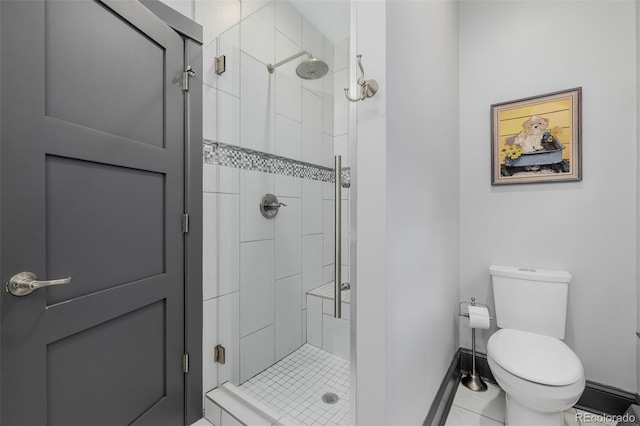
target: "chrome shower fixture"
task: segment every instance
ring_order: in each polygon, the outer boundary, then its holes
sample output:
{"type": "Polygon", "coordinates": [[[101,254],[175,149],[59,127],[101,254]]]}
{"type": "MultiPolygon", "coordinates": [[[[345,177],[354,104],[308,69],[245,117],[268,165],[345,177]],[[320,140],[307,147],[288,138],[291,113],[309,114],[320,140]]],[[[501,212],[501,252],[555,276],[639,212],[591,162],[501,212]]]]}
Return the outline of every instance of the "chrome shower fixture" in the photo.
{"type": "Polygon", "coordinates": [[[309,58],[306,60],[301,62],[296,69],[296,74],[301,78],[308,80],[313,80],[318,79],[326,75],[329,69],[327,64],[323,61],[312,56],[311,52],[307,50],[304,50],[273,65],[268,63],[267,68],[268,72],[273,74],[274,69],[297,58],[306,54],[309,58]]]}

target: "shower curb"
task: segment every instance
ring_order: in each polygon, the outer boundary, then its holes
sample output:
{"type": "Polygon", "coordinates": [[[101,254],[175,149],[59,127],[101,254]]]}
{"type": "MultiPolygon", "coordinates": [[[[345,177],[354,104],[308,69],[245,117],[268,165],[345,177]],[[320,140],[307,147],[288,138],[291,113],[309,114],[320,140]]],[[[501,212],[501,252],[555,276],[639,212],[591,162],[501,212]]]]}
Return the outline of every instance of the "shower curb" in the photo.
{"type": "MultiPolygon", "coordinates": [[[[424,421],[422,426],[444,425],[455,396],[455,392],[460,382],[462,373],[471,370],[472,360],[471,349],[458,348],[446,373],[424,421]]],[[[640,395],[629,392],[610,386],[587,380],[585,389],[579,401],[575,404],[575,408],[601,415],[623,415],[632,403],[638,404],[640,400],[640,395]]],[[[476,369],[479,375],[487,381],[496,384],[495,380],[489,368],[486,354],[476,352],[476,369]]]]}
{"type": "Polygon", "coordinates": [[[231,383],[227,382],[206,393],[206,399],[219,408],[209,413],[205,408],[205,418],[215,426],[220,426],[223,422],[218,416],[225,412],[243,425],[282,425],[279,421],[281,415],[253,398],[231,383]]]}

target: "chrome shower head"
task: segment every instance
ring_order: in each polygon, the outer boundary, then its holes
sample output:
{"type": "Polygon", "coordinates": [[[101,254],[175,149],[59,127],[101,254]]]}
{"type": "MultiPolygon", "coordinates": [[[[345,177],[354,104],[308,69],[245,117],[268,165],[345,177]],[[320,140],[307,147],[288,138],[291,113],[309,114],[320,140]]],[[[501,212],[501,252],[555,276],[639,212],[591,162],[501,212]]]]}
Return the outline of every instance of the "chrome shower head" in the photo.
{"type": "Polygon", "coordinates": [[[300,63],[296,69],[296,74],[301,78],[309,80],[312,80],[320,78],[327,74],[329,69],[327,64],[321,60],[313,57],[310,51],[306,50],[300,52],[273,65],[268,63],[267,67],[268,73],[273,73],[276,68],[297,58],[306,54],[308,59],[300,63]]]}
{"type": "Polygon", "coordinates": [[[327,64],[323,61],[312,57],[309,59],[300,63],[296,69],[296,74],[301,78],[308,80],[313,80],[318,79],[326,75],[329,69],[327,64]]]}

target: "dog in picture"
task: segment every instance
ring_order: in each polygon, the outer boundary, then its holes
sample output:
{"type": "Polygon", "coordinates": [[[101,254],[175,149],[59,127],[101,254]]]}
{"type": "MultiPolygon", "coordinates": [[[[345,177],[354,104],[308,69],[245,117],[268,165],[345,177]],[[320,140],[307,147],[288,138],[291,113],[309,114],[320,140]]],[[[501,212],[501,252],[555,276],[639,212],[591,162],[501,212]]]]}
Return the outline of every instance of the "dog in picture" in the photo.
{"type": "Polygon", "coordinates": [[[513,141],[513,143],[521,146],[524,153],[532,152],[542,150],[544,149],[541,143],[543,135],[549,123],[547,119],[539,116],[533,115],[527,121],[523,123],[523,130],[517,135],[513,141]]]}

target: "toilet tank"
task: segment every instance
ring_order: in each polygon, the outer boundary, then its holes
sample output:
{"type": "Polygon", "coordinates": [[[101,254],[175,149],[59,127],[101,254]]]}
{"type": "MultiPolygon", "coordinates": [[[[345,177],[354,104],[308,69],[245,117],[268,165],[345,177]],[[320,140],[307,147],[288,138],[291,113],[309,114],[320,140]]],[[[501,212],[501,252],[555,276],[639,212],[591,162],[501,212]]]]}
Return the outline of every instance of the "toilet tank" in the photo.
{"type": "Polygon", "coordinates": [[[492,277],[495,307],[496,322],[498,327],[526,331],[553,337],[564,340],[565,334],[568,290],[568,285],[572,276],[566,271],[547,270],[491,265],[490,270],[492,277]]]}

